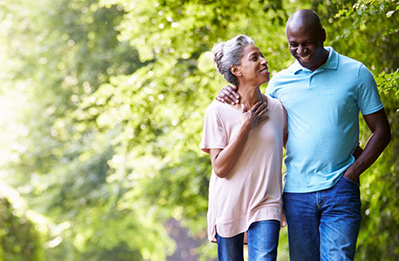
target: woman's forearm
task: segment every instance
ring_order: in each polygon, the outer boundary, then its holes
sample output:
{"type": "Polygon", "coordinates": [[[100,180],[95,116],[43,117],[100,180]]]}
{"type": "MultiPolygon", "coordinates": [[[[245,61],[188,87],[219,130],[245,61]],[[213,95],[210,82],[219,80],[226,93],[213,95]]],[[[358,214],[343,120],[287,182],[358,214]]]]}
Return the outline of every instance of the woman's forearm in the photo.
{"type": "Polygon", "coordinates": [[[218,177],[223,178],[227,176],[236,163],[240,157],[247,141],[250,130],[250,125],[251,124],[247,123],[242,125],[238,134],[234,140],[226,146],[223,150],[219,149],[210,149],[211,158],[213,169],[215,173],[218,177]]]}

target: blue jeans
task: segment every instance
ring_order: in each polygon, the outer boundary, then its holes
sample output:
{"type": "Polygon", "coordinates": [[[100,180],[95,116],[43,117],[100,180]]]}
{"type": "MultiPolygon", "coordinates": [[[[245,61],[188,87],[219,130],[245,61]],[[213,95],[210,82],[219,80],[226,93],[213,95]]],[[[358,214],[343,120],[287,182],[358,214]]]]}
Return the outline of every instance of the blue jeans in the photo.
{"type": "MultiPolygon", "coordinates": [[[[279,237],[280,226],[280,222],[276,220],[266,220],[252,223],[247,233],[248,241],[248,261],[255,261],[260,260],[269,261],[275,261],[277,256],[277,249],[279,237]]],[[[244,261],[243,252],[243,245],[244,233],[242,233],[230,238],[226,238],[220,237],[217,233],[218,253],[218,261],[244,261]]]]}
{"type": "Polygon", "coordinates": [[[288,229],[290,261],[295,261],[332,260],[330,261],[353,260],[355,255],[356,243],[362,218],[361,213],[361,208],[359,184],[352,181],[343,176],[334,187],[325,190],[308,193],[283,193],[284,207],[288,229]]]}

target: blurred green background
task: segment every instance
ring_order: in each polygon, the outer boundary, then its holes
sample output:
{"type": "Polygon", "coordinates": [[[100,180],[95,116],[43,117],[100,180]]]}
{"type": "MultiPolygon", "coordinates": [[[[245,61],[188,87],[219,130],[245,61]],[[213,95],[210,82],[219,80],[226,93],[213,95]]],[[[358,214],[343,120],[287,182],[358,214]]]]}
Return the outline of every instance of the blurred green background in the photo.
{"type": "MultiPolygon", "coordinates": [[[[336,51],[363,62],[374,74],[391,124],[393,139],[378,161],[361,177],[362,208],[363,218],[356,260],[399,260],[399,145],[398,141],[399,105],[399,1],[369,1],[229,0],[212,1],[200,0],[151,0],[145,1],[125,0],[0,0],[0,260],[11,261],[63,260],[67,261],[116,260],[215,260],[217,246],[206,241],[207,192],[211,166],[208,155],[199,150],[205,108],[225,83],[211,62],[210,50],[215,43],[243,33],[252,37],[267,59],[272,75],[291,64],[293,60],[288,51],[284,28],[287,17],[298,9],[311,8],[319,14],[327,32],[326,45],[332,45],[336,51]]],[[[279,260],[288,260],[287,231],[282,229],[279,250],[279,260]]],[[[370,133],[362,120],[361,125],[361,143],[363,147],[370,133]]]]}

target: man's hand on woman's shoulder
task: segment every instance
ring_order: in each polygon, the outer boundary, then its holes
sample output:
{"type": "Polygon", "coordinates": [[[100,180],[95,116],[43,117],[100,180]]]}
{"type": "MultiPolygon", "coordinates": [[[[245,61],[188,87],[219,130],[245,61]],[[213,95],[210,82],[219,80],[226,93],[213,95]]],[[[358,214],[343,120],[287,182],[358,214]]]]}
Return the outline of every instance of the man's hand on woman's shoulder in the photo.
{"type": "Polygon", "coordinates": [[[224,88],[222,88],[216,97],[216,101],[217,99],[219,102],[232,104],[232,105],[240,103],[239,102],[240,97],[239,94],[237,92],[237,87],[235,86],[226,85],[224,88]]]}

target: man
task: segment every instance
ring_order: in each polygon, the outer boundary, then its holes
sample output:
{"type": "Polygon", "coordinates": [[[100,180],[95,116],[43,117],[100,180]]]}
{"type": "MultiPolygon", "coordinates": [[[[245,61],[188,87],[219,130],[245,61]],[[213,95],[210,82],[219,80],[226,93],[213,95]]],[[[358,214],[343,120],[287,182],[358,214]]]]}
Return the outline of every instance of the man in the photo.
{"type": "MultiPolygon", "coordinates": [[[[361,221],[361,209],[359,185],[359,177],[379,156],[390,141],[390,127],[377,90],[376,84],[369,70],[361,63],[337,53],[330,47],[323,48],[326,33],[317,14],[310,10],[301,10],[294,13],[287,21],[286,32],[290,51],[296,60],[294,64],[277,74],[270,82],[266,91],[268,95],[278,98],[286,108],[288,115],[288,137],[285,162],[286,168],[283,199],[288,228],[290,260],[297,261],[328,260],[353,260],[361,221]],[[372,133],[360,156],[353,156],[358,144],[359,134],[359,110],[363,115],[365,121],[372,133]]],[[[240,98],[229,86],[220,91],[218,99],[235,103],[240,98]]]]}

